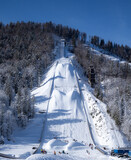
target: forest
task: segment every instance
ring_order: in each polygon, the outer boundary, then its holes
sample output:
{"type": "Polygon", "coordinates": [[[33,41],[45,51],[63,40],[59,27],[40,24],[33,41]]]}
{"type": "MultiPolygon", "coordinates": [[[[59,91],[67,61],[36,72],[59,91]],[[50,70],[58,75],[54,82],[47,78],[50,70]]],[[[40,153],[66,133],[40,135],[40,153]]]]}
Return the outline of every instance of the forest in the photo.
{"type": "Polygon", "coordinates": [[[125,61],[121,61],[118,59],[113,60],[106,55],[104,54],[94,54],[96,53],[92,51],[91,52],[90,47],[85,47],[83,44],[79,43],[76,48],[74,52],[77,58],[77,60],[81,65],[84,68],[85,74],[88,78],[90,83],[94,88],[94,95],[103,102],[107,105],[107,111],[110,116],[114,119],[120,131],[121,131],[125,134],[129,141],[130,139],[131,141],[131,84],[131,64],[125,61]],[[92,81],[90,73],[90,70],[93,68],[95,75],[95,81],[92,81]]]}
{"type": "Polygon", "coordinates": [[[27,124],[30,118],[33,118],[34,114],[34,100],[30,93],[32,88],[39,85],[42,75],[44,71],[51,62],[53,58],[51,52],[53,48],[54,43],[52,37],[49,33],[45,33],[42,29],[40,24],[30,23],[32,22],[26,23],[23,22],[19,23],[19,22],[15,24],[11,22],[9,25],[5,25],[1,24],[0,27],[0,131],[1,143],[5,137],[9,140],[12,133],[16,126],[22,127],[26,127],[27,124]]]}

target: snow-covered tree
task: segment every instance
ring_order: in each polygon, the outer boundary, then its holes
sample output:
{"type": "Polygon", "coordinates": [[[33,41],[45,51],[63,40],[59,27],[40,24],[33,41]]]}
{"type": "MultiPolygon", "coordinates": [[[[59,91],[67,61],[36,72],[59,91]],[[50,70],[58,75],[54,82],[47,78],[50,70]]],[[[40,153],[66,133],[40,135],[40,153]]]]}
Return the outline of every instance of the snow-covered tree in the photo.
{"type": "Polygon", "coordinates": [[[7,125],[7,136],[8,140],[9,140],[14,128],[15,124],[14,116],[12,114],[11,110],[7,110],[5,114],[6,121],[7,125]]]}
{"type": "Polygon", "coordinates": [[[11,79],[11,77],[12,76],[8,75],[6,81],[4,88],[5,92],[8,97],[9,101],[9,105],[10,105],[12,100],[13,100],[15,94],[14,93],[13,84],[11,83],[13,83],[11,79]]]}
{"type": "Polygon", "coordinates": [[[131,111],[130,109],[130,113],[128,113],[125,117],[124,115],[122,126],[122,130],[127,136],[129,141],[131,141],[131,115],[130,117],[131,113],[131,111]]]}
{"type": "Polygon", "coordinates": [[[0,136],[0,144],[4,144],[4,137],[2,136],[0,136]]]}
{"type": "Polygon", "coordinates": [[[18,114],[18,125],[22,127],[26,127],[28,120],[27,116],[22,113],[18,114]]]}

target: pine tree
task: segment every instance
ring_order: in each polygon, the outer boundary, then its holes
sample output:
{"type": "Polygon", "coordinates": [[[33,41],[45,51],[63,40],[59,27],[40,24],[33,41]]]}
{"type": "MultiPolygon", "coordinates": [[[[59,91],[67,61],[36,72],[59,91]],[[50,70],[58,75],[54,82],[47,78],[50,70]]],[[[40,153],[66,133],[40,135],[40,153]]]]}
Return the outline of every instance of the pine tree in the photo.
{"type": "Polygon", "coordinates": [[[5,92],[8,97],[9,101],[9,105],[10,105],[12,100],[13,100],[14,96],[14,91],[12,87],[13,85],[11,80],[11,76],[9,75],[7,78],[4,88],[5,92]]]}
{"type": "Polygon", "coordinates": [[[12,133],[14,125],[14,119],[11,111],[9,110],[7,110],[5,114],[6,123],[7,127],[7,132],[6,130],[7,133],[7,137],[9,141],[10,139],[10,137],[12,133]]]}

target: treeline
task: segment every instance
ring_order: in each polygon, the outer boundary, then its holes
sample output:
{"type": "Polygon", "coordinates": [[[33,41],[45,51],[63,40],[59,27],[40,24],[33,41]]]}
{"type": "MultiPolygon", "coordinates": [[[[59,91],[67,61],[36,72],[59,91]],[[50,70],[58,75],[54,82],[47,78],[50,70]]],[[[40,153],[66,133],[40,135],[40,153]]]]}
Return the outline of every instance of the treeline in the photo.
{"type": "Polygon", "coordinates": [[[89,48],[91,47],[85,47],[83,44],[79,43],[75,49],[74,53],[75,53],[78,62],[80,63],[84,70],[86,75],[91,83],[96,83],[91,86],[94,86],[94,92],[95,96],[106,104],[107,104],[107,111],[110,115],[115,121],[120,130],[127,136],[130,141],[131,139],[131,88],[131,65],[127,62],[122,62],[118,60],[113,60],[109,58],[106,55],[102,54],[98,54],[94,52],[89,48]],[[95,75],[95,81],[91,82],[91,77],[90,75],[93,68],[95,75]]]}
{"type": "Polygon", "coordinates": [[[119,57],[124,60],[129,61],[127,62],[131,62],[131,48],[129,46],[125,45],[125,46],[117,44],[118,43],[113,43],[110,41],[109,40],[106,44],[104,40],[105,39],[101,39],[97,36],[92,36],[91,38],[91,42],[92,44],[97,46],[107,51],[108,51],[113,54],[119,57]]]}

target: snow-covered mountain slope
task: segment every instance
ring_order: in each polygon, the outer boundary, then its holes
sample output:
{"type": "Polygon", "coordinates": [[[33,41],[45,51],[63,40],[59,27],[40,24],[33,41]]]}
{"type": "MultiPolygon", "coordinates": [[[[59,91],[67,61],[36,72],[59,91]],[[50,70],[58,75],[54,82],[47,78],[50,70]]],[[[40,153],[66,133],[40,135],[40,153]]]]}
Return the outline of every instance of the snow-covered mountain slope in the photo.
{"type": "MultiPolygon", "coordinates": [[[[121,134],[117,131],[112,130],[112,126],[111,121],[106,112],[106,106],[101,102],[94,97],[88,84],[84,83],[84,81],[80,75],[80,70],[74,66],[72,60],[73,56],[69,53],[64,51],[64,45],[61,49],[60,58],[55,61],[44,76],[43,79],[44,79],[40,86],[32,91],[32,94],[35,98],[36,111],[36,115],[33,121],[29,123],[29,125],[22,133],[18,131],[14,138],[16,142],[6,145],[6,149],[1,147],[2,153],[8,153],[14,154],[22,159],[35,160],[50,159],[48,160],[57,159],[82,160],[86,159],[91,160],[96,160],[117,159],[109,155],[105,155],[100,152],[97,147],[101,148],[106,147],[106,152],[108,153],[110,149],[124,144],[122,140],[121,134]],[[30,154],[33,154],[32,146],[34,145],[38,148],[34,155],[30,154]],[[47,155],[41,154],[41,149],[45,149],[47,151],[47,155]],[[40,144],[36,141],[40,138],[40,144]],[[67,58],[63,57],[65,52],[67,58]],[[54,150],[57,153],[54,156],[54,150]],[[21,141],[17,140],[21,137],[21,141]],[[65,154],[61,152],[64,150],[65,154]],[[117,142],[119,137],[119,143],[117,142]],[[17,149],[18,145],[20,149],[17,149]],[[30,157],[27,156],[31,155],[30,157]]],[[[59,52],[58,48],[55,52],[59,52]]]]}
{"type": "Polygon", "coordinates": [[[58,63],[55,69],[55,74],[54,78],[53,89],[49,103],[47,114],[47,120],[45,126],[45,131],[43,140],[43,144],[42,148],[48,150],[48,152],[52,152],[55,150],[61,151],[64,150],[68,152],[73,149],[77,148],[77,153],[79,144],[80,148],[84,148],[85,151],[86,147],[89,143],[93,143],[91,138],[83,109],[81,98],[78,91],[77,82],[75,76],[75,71],[71,63],[70,64],[70,59],[62,58],[61,58],[58,63]]]}
{"type": "Polygon", "coordinates": [[[94,96],[93,96],[91,92],[88,91],[88,88],[85,84],[84,86],[81,80],[80,84],[82,89],[82,96],[84,101],[85,107],[86,112],[89,118],[90,123],[95,139],[96,144],[100,145],[101,146],[105,146],[105,147],[110,149],[111,150],[112,148],[123,147],[125,146],[122,136],[119,132],[118,130],[112,121],[107,113],[106,106],[106,105],[99,100],[94,96]]]}
{"type": "Polygon", "coordinates": [[[90,51],[94,54],[96,54],[100,56],[102,55],[106,58],[112,60],[110,61],[118,62],[122,65],[125,65],[123,64],[128,63],[128,64],[131,69],[131,63],[127,61],[122,59],[118,56],[114,55],[113,53],[100,48],[88,42],[87,44],[84,44],[84,47],[89,47],[90,51]]]}

